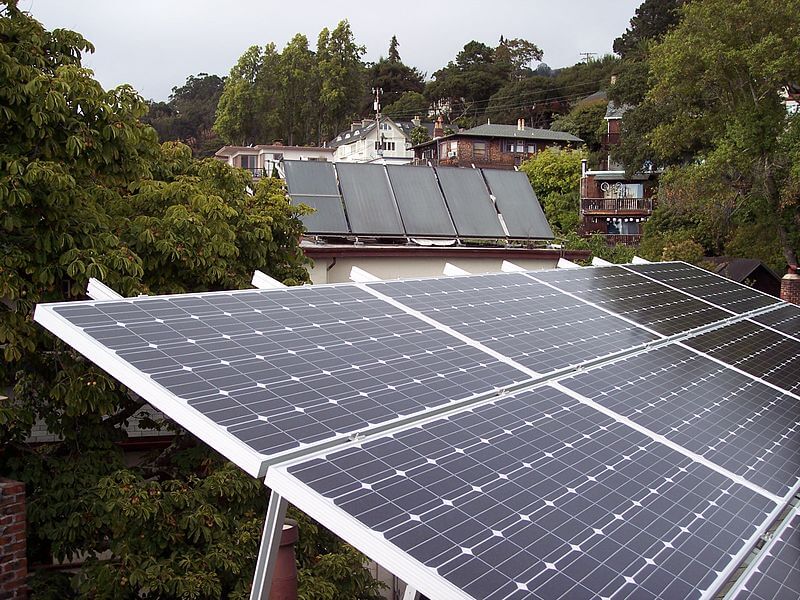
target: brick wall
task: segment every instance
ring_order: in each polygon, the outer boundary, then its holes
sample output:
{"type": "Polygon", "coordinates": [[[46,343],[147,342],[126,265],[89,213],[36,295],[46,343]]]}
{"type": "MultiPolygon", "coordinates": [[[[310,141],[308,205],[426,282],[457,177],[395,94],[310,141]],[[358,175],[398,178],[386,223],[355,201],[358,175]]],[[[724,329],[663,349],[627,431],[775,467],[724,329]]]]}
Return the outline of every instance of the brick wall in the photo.
{"type": "Polygon", "coordinates": [[[790,266],[790,272],[783,277],[781,281],[781,291],[780,296],[784,301],[800,305],[800,274],[796,274],[797,267],[791,268],[790,266]]]}
{"type": "Polygon", "coordinates": [[[23,483],[0,478],[0,600],[15,600],[27,597],[26,580],[27,576],[26,539],[25,497],[25,487],[23,483]]]}

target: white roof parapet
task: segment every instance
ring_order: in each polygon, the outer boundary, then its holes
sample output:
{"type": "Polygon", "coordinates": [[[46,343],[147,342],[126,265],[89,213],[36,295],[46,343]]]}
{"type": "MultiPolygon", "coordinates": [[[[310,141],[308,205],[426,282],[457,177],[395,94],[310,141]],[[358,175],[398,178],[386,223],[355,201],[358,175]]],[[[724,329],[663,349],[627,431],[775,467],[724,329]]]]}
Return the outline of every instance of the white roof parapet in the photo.
{"type": "Polygon", "coordinates": [[[87,287],[87,295],[93,300],[116,300],[123,299],[123,296],[119,294],[111,288],[95,278],[90,278],[87,287]]]}
{"type": "Polygon", "coordinates": [[[351,269],[349,277],[350,280],[357,283],[363,283],[378,282],[382,280],[379,277],[375,276],[368,272],[358,267],[354,266],[351,269]]]}
{"type": "Polygon", "coordinates": [[[448,262],[444,266],[443,271],[443,275],[448,276],[470,275],[469,272],[448,262]]]}
{"type": "Polygon", "coordinates": [[[503,260],[501,266],[501,271],[510,273],[513,272],[524,272],[528,270],[514,263],[509,261],[503,260]]]}
{"type": "Polygon", "coordinates": [[[563,258],[559,258],[556,267],[562,269],[575,269],[582,268],[581,266],[571,261],[567,260],[563,258]]]}
{"type": "Polygon", "coordinates": [[[251,282],[253,286],[259,289],[274,289],[287,287],[286,285],[259,270],[255,270],[251,282]]]}
{"type": "Polygon", "coordinates": [[[611,262],[598,257],[593,257],[591,262],[592,266],[612,266],[615,264],[611,262]]]}

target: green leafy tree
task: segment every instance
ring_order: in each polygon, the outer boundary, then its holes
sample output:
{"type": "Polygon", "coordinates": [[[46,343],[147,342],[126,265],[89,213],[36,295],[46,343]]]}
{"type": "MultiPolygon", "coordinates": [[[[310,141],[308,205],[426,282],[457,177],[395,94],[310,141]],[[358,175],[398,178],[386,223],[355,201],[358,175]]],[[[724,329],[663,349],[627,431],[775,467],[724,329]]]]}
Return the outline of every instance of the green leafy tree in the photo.
{"type": "Polygon", "coordinates": [[[543,57],[543,52],[535,43],[519,38],[509,39],[505,39],[501,36],[499,44],[495,51],[494,59],[496,63],[504,65],[510,79],[520,79],[534,74],[529,65],[535,61],[540,61],[543,57]]]}
{"type": "Polygon", "coordinates": [[[613,47],[614,52],[624,58],[631,54],[639,51],[646,42],[657,40],[677,25],[680,19],[680,7],[685,4],[687,0],[645,0],[636,10],[635,15],[631,18],[629,28],[619,37],[614,40],[613,47]]]}
{"type": "Polygon", "coordinates": [[[409,120],[417,116],[422,117],[428,116],[429,104],[424,95],[418,92],[409,91],[402,94],[397,101],[388,106],[383,110],[383,114],[398,120],[409,120]]]}
{"type": "Polygon", "coordinates": [[[388,53],[388,61],[396,63],[401,61],[401,60],[398,48],[399,48],[399,43],[397,39],[396,35],[393,35],[390,42],[388,53]]]}
{"type": "Polygon", "coordinates": [[[280,57],[280,85],[282,138],[290,145],[316,142],[312,118],[314,113],[313,100],[315,89],[315,82],[312,76],[315,68],[315,55],[309,48],[308,38],[301,34],[296,34],[283,50],[280,57]]]}
{"type": "Polygon", "coordinates": [[[562,90],[553,79],[548,77],[531,76],[526,78],[512,81],[507,83],[502,87],[490,99],[485,113],[493,122],[506,123],[515,123],[520,118],[525,118],[527,123],[534,127],[547,128],[557,115],[567,112],[569,104],[563,99],[562,90]]]}
{"type": "Polygon", "coordinates": [[[556,117],[551,124],[551,129],[555,131],[561,131],[570,133],[584,140],[587,149],[590,154],[590,160],[594,165],[598,165],[601,146],[602,136],[607,130],[607,124],[605,117],[607,105],[606,101],[578,103],[568,114],[556,117]]]}
{"type": "Polygon", "coordinates": [[[645,102],[623,120],[623,143],[619,153],[630,170],[636,169],[647,159],[657,164],[683,166],[683,172],[713,185],[728,189],[735,202],[734,210],[747,212],[748,207],[760,205],[765,208],[759,219],[772,225],[787,263],[797,264],[800,241],[800,200],[796,162],[800,124],[797,116],[788,114],[781,101],[780,92],[789,82],[800,80],[800,64],[796,59],[800,50],[800,3],[769,0],[723,2],[719,0],[686,3],[680,24],[651,49],[649,59],[652,80],[645,102]]]}
{"type": "Polygon", "coordinates": [[[413,145],[417,145],[431,140],[431,137],[427,128],[422,126],[418,126],[413,129],[410,133],[410,140],[413,145]]]}
{"type": "Polygon", "coordinates": [[[320,139],[329,139],[348,125],[349,121],[358,113],[364,87],[364,69],[361,60],[366,48],[357,44],[348,21],[344,20],[340,22],[334,30],[330,31],[326,28],[319,34],[316,55],[316,72],[320,87],[318,100],[319,114],[319,129],[320,139]]]}
{"type": "Polygon", "coordinates": [[[579,223],[579,200],[581,169],[581,162],[585,155],[581,150],[563,150],[556,148],[548,148],[522,163],[520,170],[526,174],[544,209],[549,223],[556,233],[563,235],[576,231],[579,223]]]}
{"type": "MultiPolygon", "coordinates": [[[[414,93],[418,99],[424,89],[423,75],[415,69],[407,66],[401,62],[382,59],[368,69],[369,89],[378,88],[383,90],[381,98],[382,105],[388,107],[400,101],[405,94],[414,93]]],[[[368,108],[364,114],[371,114],[373,95],[368,93],[368,108]]],[[[386,109],[381,112],[386,113],[386,109]]]]}
{"type": "MultiPolygon", "coordinates": [[[[176,143],[158,146],[155,131],[140,121],[148,106],[128,85],[106,92],[81,65],[81,56],[93,47],[78,34],[64,30],[48,31],[11,1],[0,6],[0,68],[5,82],[0,88],[0,293],[0,389],[10,391],[10,399],[0,406],[0,473],[27,482],[28,555],[36,598],[246,598],[267,500],[264,487],[171,422],[140,414],[142,401],[31,321],[35,303],[83,298],[89,276],[98,277],[125,295],[245,286],[254,267],[290,283],[305,280],[304,260],[296,242],[303,228],[276,181],[263,181],[250,196],[246,175],[214,160],[194,161],[187,147],[176,143]],[[119,443],[127,439],[126,425],[137,413],[140,426],[173,434],[170,443],[127,465],[119,443]],[[36,446],[26,441],[35,421],[42,420],[59,441],[36,446]],[[41,566],[79,556],[87,557],[73,572],[55,573],[41,566]]],[[[307,522],[304,530],[317,537],[304,539],[299,556],[305,590],[334,589],[329,598],[376,599],[377,585],[363,567],[363,557],[307,522]]]]}
{"type": "Polygon", "coordinates": [[[212,129],[214,123],[216,110],[224,85],[224,79],[218,76],[201,73],[195,76],[189,76],[182,86],[173,88],[168,102],[150,102],[148,113],[141,120],[151,125],[157,132],[161,141],[180,141],[186,143],[192,150],[194,155],[201,157],[211,156],[221,145],[221,141],[212,129]]]}

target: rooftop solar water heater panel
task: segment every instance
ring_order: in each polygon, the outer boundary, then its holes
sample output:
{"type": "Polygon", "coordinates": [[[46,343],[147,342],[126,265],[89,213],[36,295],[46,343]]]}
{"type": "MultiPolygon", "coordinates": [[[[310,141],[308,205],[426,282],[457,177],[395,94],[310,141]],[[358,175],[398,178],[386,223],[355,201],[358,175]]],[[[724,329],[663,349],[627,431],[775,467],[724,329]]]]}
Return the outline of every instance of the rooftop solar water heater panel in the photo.
{"type": "Polygon", "coordinates": [[[623,316],[660,334],[668,336],[686,332],[696,328],[714,323],[732,317],[731,313],[620,267],[588,267],[580,269],[562,270],[530,273],[531,277],[623,316]]]}
{"type": "Polygon", "coordinates": [[[380,563],[392,566],[396,574],[430,597],[490,600],[623,598],[696,599],[709,596],[731,570],[732,557],[743,558],[778,512],[775,503],[761,494],[554,389],[547,387],[500,399],[480,407],[320,456],[269,469],[267,484],[380,563]]]}
{"type": "Polygon", "coordinates": [[[395,203],[384,166],[368,164],[338,163],[336,167],[351,228],[353,235],[371,235],[404,236],[405,232],[396,203],[395,203]]]}
{"type": "Polygon", "coordinates": [[[619,318],[520,274],[489,274],[485,275],[442,279],[413,280],[370,284],[370,288],[467,336],[535,371],[544,374],[629,349],[657,339],[655,335],[619,318]]]}
{"type": "Polygon", "coordinates": [[[676,344],[670,344],[564,379],[561,384],[577,393],[751,482],[780,497],[792,496],[800,481],[800,403],[797,399],[676,344]]]}
{"type": "Polygon", "coordinates": [[[463,237],[494,238],[503,238],[507,236],[500,223],[497,212],[479,170],[457,168],[437,167],[436,172],[449,209],[459,235],[463,237]]]}
{"type": "Polygon", "coordinates": [[[625,268],[644,275],[737,314],[741,314],[763,307],[779,304],[781,300],[777,298],[703,269],[684,263],[655,263],[640,265],[626,265],[625,268]]]}
{"type": "Polygon", "coordinates": [[[435,236],[440,237],[456,237],[456,232],[437,182],[434,171],[427,167],[415,167],[394,165],[386,167],[407,234],[413,237],[435,236]]]}
{"type": "Polygon", "coordinates": [[[135,298],[122,301],[78,302],[38,306],[37,320],[155,406],[252,474],[262,473],[267,459],[305,445],[344,436],[359,430],[525,381],[530,376],[351,285],[135,298]]]}
{"type": "Polygon", "coordinates": [[[538,200],[525,173],[520,172],[495,169],[483,169],[482,171],[492,193],[495,197],[497,206],[504,220],[510,236],[516,238],[553,239],[553,234],[538,200]]]}
{"type": "Polygon", "coordinates": [[[285,161],[284,165],[288,191],[294,205],[304,204],[316,210],[312,213],[301,217],[308,232],[314,234],[334,234],[347,235],[349,231],[339,191],[333,164],[320,161],[285,161]]]}

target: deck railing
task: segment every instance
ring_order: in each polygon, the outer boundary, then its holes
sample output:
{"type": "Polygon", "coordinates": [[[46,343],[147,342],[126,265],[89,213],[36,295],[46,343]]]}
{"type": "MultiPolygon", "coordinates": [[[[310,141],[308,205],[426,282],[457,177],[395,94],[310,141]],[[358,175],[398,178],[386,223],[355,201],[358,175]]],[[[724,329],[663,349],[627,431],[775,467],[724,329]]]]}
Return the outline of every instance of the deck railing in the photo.
{"type": "Polygon", "coordinates": [[[651,213],[653,210],[653,198],[581,198],[581,213],[594,213],[611,214],[636,212],[643,213],[651,213]]]}

